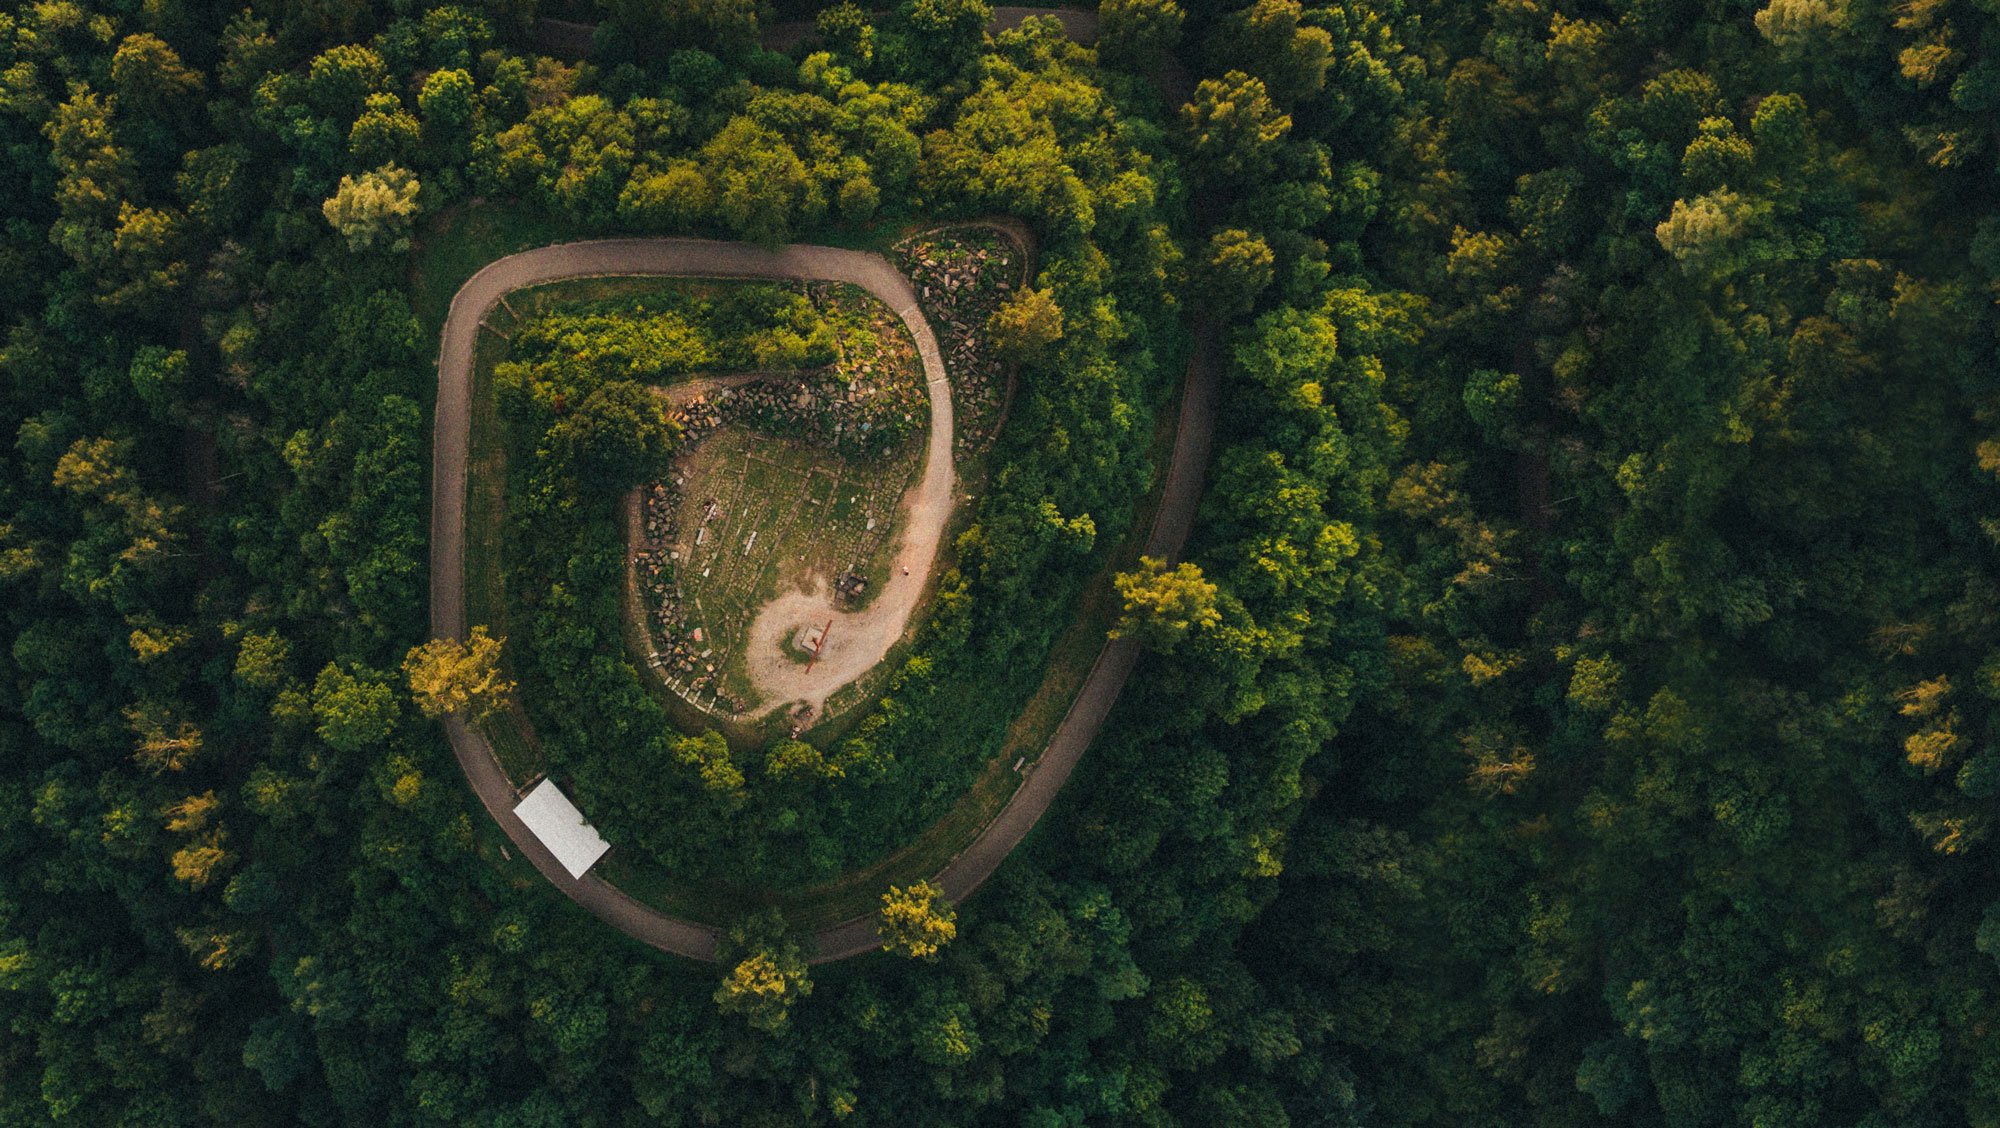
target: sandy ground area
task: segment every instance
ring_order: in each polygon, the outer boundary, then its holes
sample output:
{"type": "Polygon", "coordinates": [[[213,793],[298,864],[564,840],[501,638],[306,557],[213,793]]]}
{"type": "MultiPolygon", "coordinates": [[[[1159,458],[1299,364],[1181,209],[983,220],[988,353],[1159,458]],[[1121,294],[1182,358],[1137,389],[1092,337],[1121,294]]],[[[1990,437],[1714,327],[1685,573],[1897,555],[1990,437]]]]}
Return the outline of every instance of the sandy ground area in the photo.
{"type": "MultiPolygon", "coordinates": [[[[831,695],[876,667],[901,637],[922,598],[956,499],[952,459],[953,429],[950,392],[927,327],[918,341],[925,368],[931,408],[923,471],[905,493],[900,506],[901,532],[892,554],[889,578],[871,603],[859,611],[842,611],[822,580],[809,589],[783,593],[765,605],[751,623],[744,654],[752,684],[764,703],[757,716],[803,703],[816,714],[831,695]],[[829,624],[813,663],[802,663],[786,652],[785,643],[804,628],[818,632],[829,624]]],[[[922,321],[912,322],[913,335],[922,321]]]]}

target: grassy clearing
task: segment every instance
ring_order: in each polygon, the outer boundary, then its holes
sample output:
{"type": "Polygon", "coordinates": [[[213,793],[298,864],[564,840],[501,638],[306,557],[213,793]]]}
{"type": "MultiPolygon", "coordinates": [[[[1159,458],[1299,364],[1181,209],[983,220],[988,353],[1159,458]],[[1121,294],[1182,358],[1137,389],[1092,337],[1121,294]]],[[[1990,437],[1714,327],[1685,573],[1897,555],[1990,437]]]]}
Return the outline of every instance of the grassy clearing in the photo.
{"type": "Polygon", "coordinates": [[[806,444],[768,437],[732,425],[714,432],[675,466],[681,485],[676,539],[666,548],[676,556],[678,594],[688,626],[703,633],[687,657],[662,670],[676,692],[698,681],[754,708],[762,704],[750,682],[744,648],[752,619],[771,598],[791,589],[830,589],[836,578],[851,569],[869,577],[874,590],[887,578],[894,514],[917,463],[910,445],[883,459],[851,460],[806,444]]]}
{"type": "Polygon", "coordinates": [[[541,748],[533,733],[532,726],[523,709],[517,702],[505,713],[489,720],[481,729],[487,737],[504,772],[517,787],[523,786],[544,771],[545,765],[541,748]]]}
{"type": "MultiPolygon", "coordinates": [[[[504,436],[492,394],[491,369],[508,354],[507,342],[496,333],[482,333],[476,352],[472,386],[467,482],[465,585],[465,604],[468,626],[486,625],[495,637],[508,637],[508,623],[504,584],[506,552],[505,520],[506,456],[504,436]]],[[[483,728],[505,773],[518,786],[543,771],[543,756],[524,710],[517,702],[507,713],[490,720],[483,728]]],[[[509,677],[519,681],[511,650],[503,650],[503,666],[509,677]]],[[[494,321],[504,331],[509,327],[502,311],[494,321]]]]}
{"type": "Polygon", "coordinates": [[[449,209],[439,216],[419,240],[411,262],[411,284],[414,309],[428,337],[435,338],[441,330],[453,296],[476,273],[495,260],[520,251],[580,237],[574,229],[562,221],[528,205],[519,203],[485,203],[449,209]]]}
{"type": "Polygon", "coordinates": [[[509,292],[504,299],[519,324],[525,324],[541,316],[569,307],[661,297],[679,293],[707,294],[714,291],[720,284],[671,277],[614,275],[568,279],[540,284],[509,292]]]}
{"type": "Polygon", "coordinates": [[[753,906],[746,900],[675,880],[655,864],[615,847],[593,868],[596,875],[645,905],[680,918],[725,926],[753,906]]]}
{"type": "Polygon", "coordinates": [[[491,368],[507,355],[507,342],[492,333],[483,333],[476,350],[471,392],[471,412],[468,449],[465,569],[465,606],[468,626],[485,625],[497,636],[505,636],[508,624],[504,593],[506,460],[505,435],[493,397],[491,368]]]}

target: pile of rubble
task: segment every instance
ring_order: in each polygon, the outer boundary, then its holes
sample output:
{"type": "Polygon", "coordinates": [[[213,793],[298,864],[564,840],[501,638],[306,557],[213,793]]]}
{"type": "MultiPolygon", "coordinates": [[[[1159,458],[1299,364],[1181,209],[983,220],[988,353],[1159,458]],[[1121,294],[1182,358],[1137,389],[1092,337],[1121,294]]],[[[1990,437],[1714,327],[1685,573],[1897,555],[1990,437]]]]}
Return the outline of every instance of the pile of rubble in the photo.
{"type": "MultiPolygon", "coordinates": [[[[690,445],[725,423],[742,423],[778,437],[823,444],[853,458],[879,454],[928,424],[928,406],[921,367],[899,322],[884,308],[872,301],[867,332],[842,335],[842,357],[833,365],[717,391],[711,397],[699,395],[669,412],[682,428],[685,443],[690,445]]],[[[814,296],[823,303],[839,300],[822,290],[814,296]]]]}
{"type": "Polygon", "coordinates": [[[917,287],[921,305],[936,334],[952,385],[958,425],[955,453],[962,458],[983,449],[992,439],[1006,391],[1006,370],[984,350],[984,330],[991,316],[1019,280],[1022,252],[997,228],[975,226],[925,233],[898,246],[901,268],[917,287]]]}
{"type": "Polygon", "coordinates": [[[668,410],[669,417],[681,427],[684,445],[691,446],[726,421],[719,403],[711,403],[704,397],[699,396],[668,410]]]}

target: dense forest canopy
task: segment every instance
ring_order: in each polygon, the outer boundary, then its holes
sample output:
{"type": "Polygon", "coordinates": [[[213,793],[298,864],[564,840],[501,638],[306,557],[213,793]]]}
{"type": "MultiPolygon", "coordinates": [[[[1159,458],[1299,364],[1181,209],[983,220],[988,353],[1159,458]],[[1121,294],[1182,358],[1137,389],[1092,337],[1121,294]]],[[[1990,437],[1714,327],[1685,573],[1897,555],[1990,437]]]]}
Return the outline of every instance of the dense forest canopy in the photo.
{"type": "MultiPolygon", "coordinates": [[[[2000,16],[1987,1],[1103,0],[1093,45],[1045,19],[989,36],[983,0],[907,0],[890,8],[733,0],[251,0],[40,0],[0,12],[0,583],[0,1124],[1545,1125],[1896,1128],[2000,1123],[2000,879],[1988,871],[2000,784],[2000,165],[2000,16]],[[1225,369],[1206,493],[1185,562],[1145,561],[1103,584],[1148,652],[1103,733],[1036,834],[977,896],[953,907],[924,884],[885,892],[886,954],[822,966],[782,913],[731,920],[717,967],[661,956],[588,917],[502,848],[433,719],[478,656],[428,650],[425,551],[437,332],[452,291],[489,259],[531,243],[622,233],[874,246],[921,222],[999,215],[1025,222],[1040,246],[1034,331],[976,522],[955,544],[924,646],[844,750],[906,772],[885,840],[935,816],[981,767],[955,732],[998,740],[1157,478],[1153,442],[1187,358],[1212,338],[1225,369]],[[581,61],[538,16],[600,24],[581,61]]],[[[666,756],[660,785],[695,789],[727,763],[666,756]]],[[[750,818],[726,828],[732,850],[778,841],[750,818]]],[[[810,864],[863,862],[888,842],[851,842],[810,864]]]]}

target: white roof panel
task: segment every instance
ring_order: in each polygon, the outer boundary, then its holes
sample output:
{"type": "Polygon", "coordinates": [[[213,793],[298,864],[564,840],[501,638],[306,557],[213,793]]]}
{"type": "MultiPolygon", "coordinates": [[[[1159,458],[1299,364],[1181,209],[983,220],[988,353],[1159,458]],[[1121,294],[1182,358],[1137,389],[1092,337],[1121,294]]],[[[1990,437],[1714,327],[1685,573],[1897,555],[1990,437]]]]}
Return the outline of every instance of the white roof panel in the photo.
{"type": "Polygon", "coordinates": [[[609,850],[609,845],[583,818],[580,812],[552,781],[544,779],[515,807],[515,813],[568,871],[572,877],[580,878],[609,850]]]}

